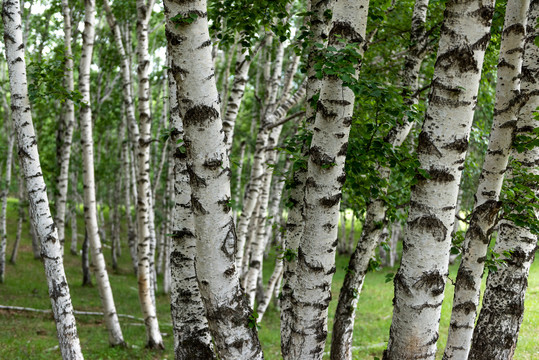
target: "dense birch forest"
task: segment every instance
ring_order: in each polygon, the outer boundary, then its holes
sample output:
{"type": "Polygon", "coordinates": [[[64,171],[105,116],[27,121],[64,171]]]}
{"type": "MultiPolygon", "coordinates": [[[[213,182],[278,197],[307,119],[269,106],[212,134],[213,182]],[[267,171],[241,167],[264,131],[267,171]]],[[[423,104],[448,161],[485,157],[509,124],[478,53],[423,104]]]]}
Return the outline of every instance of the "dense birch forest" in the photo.
{"type": "Polygon", "coordinates": [[[2,0],[0,79],[0,359],[55,359],[298,360],[407,359],[482,360],[539,359],[539,265],[534,263],[539,233],[539,0],[135,0],[2,0]]]}

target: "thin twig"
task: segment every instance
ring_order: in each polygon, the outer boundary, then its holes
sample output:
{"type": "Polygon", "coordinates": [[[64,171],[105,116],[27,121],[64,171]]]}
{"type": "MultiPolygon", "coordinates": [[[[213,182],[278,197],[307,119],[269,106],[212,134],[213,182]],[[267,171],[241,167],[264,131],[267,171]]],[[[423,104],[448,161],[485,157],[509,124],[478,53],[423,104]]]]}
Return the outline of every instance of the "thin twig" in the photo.
{"type": "Polygon", "coordinates": [[[267,125],[267,130],[270,130],[283,124],[297,117],[303,116],[305,113],[305,111],[300,111],[298,112],[293,114],[279,121],[268,126],[267,125]]]}

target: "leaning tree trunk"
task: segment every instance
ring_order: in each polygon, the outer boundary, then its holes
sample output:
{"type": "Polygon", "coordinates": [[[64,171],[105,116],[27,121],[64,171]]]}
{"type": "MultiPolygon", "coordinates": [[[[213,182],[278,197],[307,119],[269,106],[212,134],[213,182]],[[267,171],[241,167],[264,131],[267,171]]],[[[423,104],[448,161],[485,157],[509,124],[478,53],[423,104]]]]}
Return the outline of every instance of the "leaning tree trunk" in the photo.
{"type": "Polygon", "coordinates": [[[26,181],[26,188],[28,193],[31,210],[31,219],[41,243],[41,249],[53,312],[57,330],[60,350],[64,359],[83,359],[74,316],[72,303],[63,265],[60,246],[57,231],[50,211],[46,188],[41,169],[28,95],[26,70],[22,28],[20,2],[16,0],[4,0],[2,6],[2,16],[4,28],[4,41],[10,81],[12,119],[17,135],[18,151],[22,173],[26,181]]]}
{"type": "Polygon", "coordinates": [[[226,360],[247,359],[262,359],[263,355],[254,324],[248,325],[253,322],[250,310],[239,283],[238,273],[235,263],[236,238],[233,221],[229,204],[230,198],[229,162],[219,110],[219,96],[216,87],[211,55],[211,42],[208,31],[207,6],[206,1],[175,0],[166,2],[167,9],[169,52],[174,60],[171,71],[177,84],[177,96],[181,118],[183,119],[187,166],[192,190],[191,205],[193,209],[196,237],[196,256],[195,267],[208,322],[220,359],[226,360]],[[187,22],[181,21],[185,17],[194,20],[187,22]],[[190,14],[199,15],[193,18],[190,14]]]}
{"type": "MultiPolygon", "coordinates": [[[[494,252],[500,254],[510,252],[511,256],[502,255],[502,259],[506,259],[506,267],[499,267],[497,271],[489,273],[481,310],[473,336],[473,340],[469,356],[470,360],[500,359],[507,360],[513,359],[521,323],[523,319],[525,293],[528,283],[529,270],[534,258],[537,247],[538,235],[510,220],[503,220],[500,226],[499,234],[494,247],[494,252]]],[[[539,80],[539,49],[535,44],[535,39],[539,34],[536,24],[539,13],[539,1],[532,0],[528,14],[526,39],[524,47],[524,58],[522,66],[522,75],[521,91],[522,101],[515,130],[516,136],[525,135],[531,138],[539,126],[539,122],[536,118],[536,110],[539,106],[539,94],[537,90],[537,84],[539,80]]],[[[539,146],[520,153],[513,149],[511,156],[518,162],[532,175],[539,176],[539,146]]],[[[539,196],[539,184],[536,179],[527,184],[535,194],[535,202],[539,196]]],[[[539,220],[539,211],[535,209],[535,218],[539,220]]],[[[508,179],[514,175],[510,173],[508,179]]]]}
{"type": "MultiPolygon", "coordinates": [[[[243,97],[246,85],[248,81],[248,74],[251,63],[247,56],[248,51],[239,45],[236,54],[236,62],[233,85],[226,104],[226,111],[223,117],[223,130],[225,133],[225,139],[227,150],[230,153],[232,147],[235,123],[237,118],[243,97]]],[[[229,81],[226,78],[225,81],[229,81]]]]}
{"type": "MultiPolygon", "coordinates": [[[[173,76],[169,76],[170,114],[171,143],[174,148],[173,157],[173,191],[167,195],[174,204],[171,231],[170,267],[171,285],[170,297],[174,337],[175,360],[211,360],[216,358],[214,354],[212,341],[199,288],[195,266],[196,248],[197,241],[191,197],[191,190],[184,143],[184,132],[183,125],[179,112],[176,81],[173,76]]],[[[178,53],[169,36],[168,50],[170,62],[169,66],[174,68],[178,53]]],[[[167,12],[167,31],[175,25],[169,21],[170,13],[167,12]]],[[[169,3],[165,1],[165,10],[169,11],[169,3]]]]}
{"type": "Polygon", "coordinates": [[[384,353],[384,360],[399,360],[423,358],[435,359],[441,308],[448,271],[449,253],[459,185],[468,144],[485,50],[490,40],[490,27],[494,6],[494,0],[479,2],[472,0],[458,1],[452,0],[447,2],[427,111],[417,150],[421,170],[428,176],[418,176],[418,182],[412,190],[406,234],[403,245],[403,255],[400,268],[394,279],[395,290],[393,320],[387,349],[384,353]]]}
{"type": "Polygon", "coordinates": [[[522,63],[522,52],[525,35],[526,17],[529,6],[529,0],[510,0],[507,4],[498,65],[494,119],[491,131],[489,144],[475,197],[475,206],[470,218],[470,223],[465,236],[464,250],[456,280],[452,314],[447,344],[443,359],[467,359],[470,348],[480,295],[481,280],[484,268],[484,259],[487,254],[491,234],[494,230],[500,205],[498,201],[505,172],[507,167],[513,134],[516,123],[519,102],[520,74],[522,63]]]}
{"type": "Polygon", "coordinates": [[[90,71],[95,33],[95,0],[85,0],[85,24],[83,36],[83,43],[79,74],[79,86],[83,104],[81,105],[80,116],[81,139],[83,162],[84,208],[85,223],[90,245],[92,260],[104,313],[104,318],[109,334],[109,343],[113,346],[124,346],[125,344],[117,315],[102,248],[101,242],[98,231],[94,168],[94,154],[90,89],[90,71]]]}
{"type": "Polygon", "coordinates": [[[0,197],[1,201],[0,220],[0,283],[3,283],[5,279],[6,251],[7,247],[7,207],[8,203],[7,201],[11,180],[13,156],[13,148],[15,137],[11,127],[11,119],[9,119],[10,115],[8,113],[6,117],[8,120],[6,124],[6,131],[8,139],[7,144],[7,154],[6,158],[4,179],[1,180],[0,185],[0,197]]]}
{"type": "MultiPolygon", "coordinates": [[[[304,211],[305,227],[297,252],[296,281],[293,285],[290,352],[285,359],[322,359],[327,335],[327,319],[332,277],[335,272],[335,254],[337,247],[339,211],[343,185],[345,177],[344,166],[354,105],[355,95],[351,89],[343,86],[343,82],[338,77],[325,75],[322,82],[314,125],[314,131],[309,153],[304,200],[304,211]]],[[[366,30],[369,1],[337,0],[334,5],[328,45],[340,50],[352,44],[361,55],[366,30]]],[[[356,77],[361,62],[354,59],[354,70],[351,76],[356,77]]]]}
{"type": "MultiPolygon", "coordinates": [[[[352,359],[352,340],[356,309],[370,260],[380,242],[384,226],[379,225],[385,220],[386,208],[384,201],[380,198],[374,198],[369,201],[366,208],[366,214],[359,241],[350,259],[344,282],[339,295],[339,300],[336,312],[332,335],[331,359],[352,359]]],[[[406,59],[402,73],[404,90],[403,97],[410,96],[404,105],[411,107],[418,102],[418,98],[414,94],[418,86],[418,76],[420,71],[422,59],[425,52],[427,38],[424,27],[426,19],[429,0],[417,0],[414,6],[410,36],[409,54],[406,59]]],[[[414,123],[405,116],[402,124],[392,129],[385,140],[394,147],[401,146],[414,123]]],[[[382,165],[379,169],[380,178],[389,181],[390,169],[382,165]]],[[[384,187],[382,191],[386,192],[388,187],[384,187]]]]}
{"type": "MultiPolygon", "coordinates": [[[[69,180],[69,168],[72,140],[74,128],[75,116],[74,102],[69,98],[65,100],[64,104],[62,118],[63,124],[61,132],[61,146],[58,160],[60,171],[56,180],[58,195],[56,201],[56,213],[55,222],[58,228],[59,240],[63,251],[65,240],[65,225],[66,211],[67,195],[69,180]]],[[[62,0],[62,11],[64,19],[64,31],[65,63],[64,84],[65,88],[68,92],[72,93],[74,89],[73,61],[71,45],[72,30],[71,19],[71,13],[68,0],[62,0]]]]}
{"type": "Polygon", "coordinates": [[[137,155],[137,190],[138,244],[137,248],[138,266],[137,270],[139,290],[139,298],[145,321],[147,338],[147,347],[157,349],[164,348],[162,337],[159,329],[154,299],[153,266],[152,251],[152,216],[152,191],[150,181],[150,155],[151,133],[150,100],[149,78],[150,64],[148,45],[148,25],[154,1],[137,0],[137,25],[138,87],[140,132],[136,143],[137,155]]]}

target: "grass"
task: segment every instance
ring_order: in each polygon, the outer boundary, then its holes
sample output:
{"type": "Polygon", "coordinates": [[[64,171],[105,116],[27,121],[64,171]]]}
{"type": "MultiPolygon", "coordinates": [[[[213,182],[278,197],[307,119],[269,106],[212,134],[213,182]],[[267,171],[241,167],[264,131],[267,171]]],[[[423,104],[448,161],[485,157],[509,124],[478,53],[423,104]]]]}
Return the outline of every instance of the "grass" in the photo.
{"type": "MultiPolygon", "coordinates": [[[[173,341],[168,296],[159,291],[156,297],[161,331],[166,334],[164,338],[166,350],[161,352],[145,350],[145,328],[137,321],[120,318],[125,340],[130,345],[126,348],[109,348],[108,337],[102,317],[77,315],[77,325],[85,359],[173,359],[173,341]]],[[[354,335],[354,359],[373,359],[381,356],[387,341],[392,313],[393,284],[385,282],[385,275],[397,271],[393,269],[384,269],[367,275],[357,311],[354,335]]],[[[61,359],[57,344],[55,324],[50,314],[6,311],[0,310],[0,359],[61,359]]],[[[17,265],[7,264],[6,282],[0,285],[0,304],[47,309],[50,305],[42,262],[33,259],[27,223],[25,223],[24,236],[21,244],[17,265]]],[[[526,360],[539,359],[539,346],[536,339],[539,329],[539,265],[534,264],[531,271],[526,302],[526,311],[515,356],[515,360],[526,360]]],[[[119,261],[119,272],[112,273],[109,250],[105,253],[118,313],[142,317],[138,299],[136,278],[132,272],[128,251],[123,243],[123,253],[119,261]]],[[[69,254],[69,246],[66,245],[65,266],[75,310],[100,311],[100,301],[96,287],[84,287],[80,285],[82,280],[80,258],[69,254]]],[[[279,313],[272,303],[265,314],[259,333],[266,360],[280,359],[279,313]]],[[[448,282],[440,323],[439,358],[441,358],[447,335],[453,291],[453,286],[448,282]]],[[[346,257],[340,255],[337,259],[337,269],[332,288],[333,300],[330,305],[329,328],[331,328],[339,290],[344,278],[344,268],[347,263],[346,257]]],[[[9,200],[8,219],[8,254],[11,250],[16,228],[16,201],[9,200]]],[[[273,269],[275,255],[273,252],[265,262],[264,281],[269,278],[273,269]]],[[[455,278],[457,267],[452,265],[449,276],[455,278]]],[[[329,351],[330,334],[325,351],[329,351]]],[[[71,239],[68,225],[66,238],[71,239]]],[[[78,230],[82,231],[82,218],[78,230]]],[[[360,235],[356,228],[356,236],[360,235]]]]}

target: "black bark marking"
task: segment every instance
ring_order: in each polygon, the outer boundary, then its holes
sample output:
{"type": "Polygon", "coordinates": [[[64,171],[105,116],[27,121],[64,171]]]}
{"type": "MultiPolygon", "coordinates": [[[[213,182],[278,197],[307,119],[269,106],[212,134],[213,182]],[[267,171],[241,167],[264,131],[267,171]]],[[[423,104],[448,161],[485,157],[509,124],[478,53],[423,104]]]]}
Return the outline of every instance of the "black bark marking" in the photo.
{"type": "Polygon", "coordinates": [[[431,292],[433,296],[437,296],[443,293],[445,287],[445,283],[444,276],[438,271],[434,270],[429,272],[424,272],[418,281],[414,285],[415,288],[419,289],[423,288],[431,292]]]}
{"type": "Polygon", "coordinates": [[[218,168],[222,167],[223,161],[221,157],[221,159],[217,158],[213,158],[211,159],[206,159],[204,163],[203,162],[203,166],[211,170],[215,170],[218,168]]]}
{"type": "Polygon", "coordinates": [[[232,265],[231,267],[226,270],[225,270],[224,274],[229,277],[231,277],[235,274],[236,268],[235,270],[235,265],[232,265]]]}
{"type": "MultiPolygon", "coordinates": [[[[395,289],[399,288],[401,290],[406,294],[408,295],[412,295],[410,288],[407,284],[401,272],[397,272],[397,273],[394,277],[394,283],[395,289]]],[[[395,297],[393,300],[393,304],[395,305],[395,297]]],[[[395,293],[397,292],[396,290],[395,293]]]]}
{"type": "Polygon", "coordinates": [[[458,271],[456,281],[455,288],[455,292],[459,291],[457,289],[471,290],[475,289],[476,285],[475,277],[474,276],[471,271],[461,266],[458,271]]]}
{"type": "Polygon", "coordinates": [[[309,269],[313,271],[311,272],[323,272],[325,268],[321,265],[319,265],[311,264],[306,261],[305,254],[300,246],[299,248],[298,246],[298,264],[303,264],[309,269]]]}
{"type": "Polygon", "coordinates": [[[183,121],[185,126],[198,126],[203,125],[208,122],[219,118],[219,112],[214,108],[210,106],[204,105],[195,105],[187,110],[184,115],[183,121]]]}
{"type": "Polygon", "coordinates": [[[323,102],[319,100],[317,104],[317,111],[321,113],[324,119],[329,120],[336,118],[339,115],[336,113],[331,111],[327,108],[324,106],[323,102]]]}
{"type": "Polygon", "coordinates": [[[431,167],[429,170],[427,170],[431,180],[438,182],[450,182],[454,180],[455,179],[453,175],[446,169],[439,169],[431,167]]]}
{"type": "Polygon", "coordinates": [[[335,227],[335,225],[331,223],[327,223],[322,226],[326,231],[329,231],[335,227]]]}
{"type": "Polygon", "coordinates": [[[211,46],[211,44],[212,44],[210,39],[209,39],[205,41],[197,48],[200,49],[201,49],[205,47],[211,46]]]}
{"type": "Polygon", "coordinates": [[[186,228],[183,228],[179,230],[174,230],[172,233],[172,237],[175,239],[180,240],[184,240],[182,239],[194,237],[194,235],[191,230],[186,228]]]}
{"type": "Polygon", "coordinates": [[[329,33],[330,38],[342,38],[347,40],[352,43],[363,43],[364,39],[354,28],[350,23],[346,22],[339,21],[335,21],[332,28],[329,33]]]}
{"type": "Polygon", "coordinates": [[[226,198],[219,200],[218,199],[218,204],[222,206],[223,207],[223,211],[224,213],[228,213],[231,209],[230,204],[230,197],[227,196],[226,198]]]}
{"type": "Polygon", "coordinates": [[[424,131],[422,131],[419,136],[418,139],[418,153],[429,154],[433,154],[439,157],[442,157],[442,154],[434,144],[430,138],[429,134],[424,131]]]}
{"type": "Polygon", "coordinates": [[[60,283],[54,280],[51,282],[50,297],[50,298],[54,300],[56,302],[61,297],[65,296],[65,292],[67,285],[66,281],[64,280],[63,279],[60,283]]]}
{"type": "Polygon", "coordinates": [[[231,218],[230,222],[225,225],[224,228],[228,228],[228,230],[221,246],[221,251],[227,256],[229,260],[234,261],[236,250],[236,236],[234,224],[231,218]]]}
{"type": "Polygon", "coordinates": [[[312,146],[309,151],[310,157],[312,162],[317,165],[321,167],[326,167],[333,166],[335,163],[335,158],[325,153],[320,147],[316,146],[312,146]]]}
{"type": "Polygon", "coordinates": [[[207,215],[209,212],[203,207],[198,198],[193,195],[191,195],[191,200],[193,211],[197,214],[203,215],[207,215]]]}
{"type": "Polygon", "coordinates": [[[338,205],[342,197],[342,193],[340,193],[333,195],[324,197],[319,200],[320,205],[321,205],[326,208],[330,208],[334,206],[338,205]]]}
{"type": "MultiPolygon", "coordinates": [[[[456,67],[460,72],[479,72],[478,64],[474,56],[474,50],[467,46],[462,48],[455,48],[444,53],[439,55],[437,59],[435,64],[435,68],[439,67],[447,71],[452,67],[456,67]]],[[[445,32],[451,32],[451,30],[447,28],[445,24],[441,28],[442,33],[445,32]]]]}
{"type": "Polygon", "coordinates": [[[465,313],[467,315],[473,312],[474,314],[476,310],[476,306],[472,301],[469,301],[458,304],[456,304],[453,308],[454,311],[457,311],[465,313]]]}
{"type": "Polygon", "coordinates": [[[423,232],[428,232],[434,237],[436,241],[441,242],[445,241],[447,233],[447,229],[441,220],[432,215],[425,215],[427,216],[422,216],[415,219],[409,223],[410,227],[416,227],[423,232]]]}
{"type": "Polygon", "coordinates": [[[457,139],[450,143],[442,147],[445,149],[454,150],[460,153],[467,151],[469,144],[469,142],[467,138],[460,138],[462,139],[457,139]]]}
{"type": "Polygon", "coordinates": [[[341,147],[338,153],[337,152],[337,156],[345,156],[347,155],[348,143],[349,142],[345,142],[341,147]]]}
{"type": "Polygon", "coordinates": [[[207,185],[205,179],[197,175],[193,169],[192,166],[188,166],[187,169],[189,176],[190,183],[192,187],[206,187],[207,185]]]}
{"type": "Polygon", "coordinates": [[[469,14],[471,15],[478,18],[478,19],[482,24],[484,26],[490,26],[492,18],[494,11],[494,7],[492,6],[482,6],[477,10],[469,14]]]}

